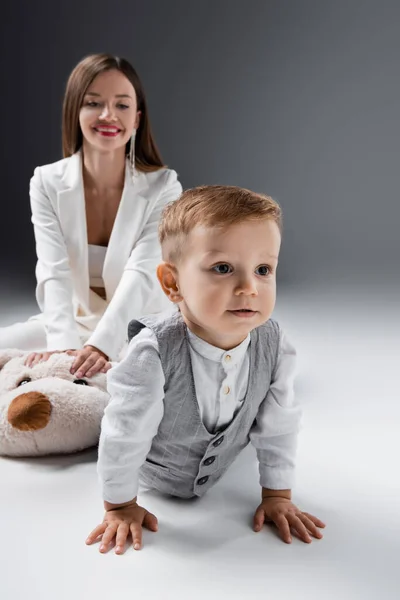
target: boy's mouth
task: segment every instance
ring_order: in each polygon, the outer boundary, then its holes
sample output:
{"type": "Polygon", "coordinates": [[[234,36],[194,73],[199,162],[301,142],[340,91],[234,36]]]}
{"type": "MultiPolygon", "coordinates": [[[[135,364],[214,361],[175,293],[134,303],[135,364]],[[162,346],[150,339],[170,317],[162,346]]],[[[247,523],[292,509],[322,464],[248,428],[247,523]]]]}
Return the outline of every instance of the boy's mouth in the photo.
{"type": "Polygon", "coordinates": [[[234,315],[243,318],[248,318],[255,315],[257,311],[256,311],[249,309],[244,309],[231,310],[227,311],[234,315]]]}

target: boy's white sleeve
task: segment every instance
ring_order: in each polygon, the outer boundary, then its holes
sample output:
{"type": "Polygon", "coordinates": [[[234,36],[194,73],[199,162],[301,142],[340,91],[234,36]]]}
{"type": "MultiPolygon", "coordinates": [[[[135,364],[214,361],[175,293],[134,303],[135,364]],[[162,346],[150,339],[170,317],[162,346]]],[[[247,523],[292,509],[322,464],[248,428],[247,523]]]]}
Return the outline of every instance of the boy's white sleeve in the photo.
{"type": "Polygon", "coordinates": [[[102,489],[103,499],[111,504],[121,504],[129,501],[137,496],[139,483],[139,471],[145,460],[164,413],[164,387],[165,379],[159,355],[157,340],[152,331],[146,328],[131,340],[126,356],[109,371],[107,377],[108,389],[111,398],[103,416],[99,447],[99,453],[97,469],[102,489]]]}
{"type": "Polygon", "coordinates": [[[296,356],[296,350],[283,332],[281,338],[276,368],[266,397],[261,405],[254,425],[250,434],[251,441],[256,449],[259,463],[260,481],[260,486],[271,489],[291,489],[294,482],[295,461],[297,446],[297,438],[300,427],[301,409],[295,398],[294,391],[294,383],[296,356]]]}

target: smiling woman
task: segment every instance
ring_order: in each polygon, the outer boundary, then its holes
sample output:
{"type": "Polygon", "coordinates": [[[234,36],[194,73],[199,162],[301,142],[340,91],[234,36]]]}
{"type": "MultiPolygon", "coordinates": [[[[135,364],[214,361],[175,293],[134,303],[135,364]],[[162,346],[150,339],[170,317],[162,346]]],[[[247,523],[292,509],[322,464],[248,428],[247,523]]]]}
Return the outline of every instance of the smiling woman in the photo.
{"type": "Polygon", "coordinates": [[[83,105],[81,109],[79,121],[84,140],[98,146],[103,140],[111,140],[103,147],[108,149],[112,147],[110,142],[118,139],[118,144],[131,142],[130,138],[131,132],[136,132],[139,120],[135,90],[123,74],[117,71],[108,71],[98,76],[85,95],[83,105]],[[118,90],[127,92],[116,94],[113,97],[108,97],[109,90],[118,90]]]}
{"type": "Polygon", "coordinates": [[[35,351],[26,359],[29,365],[48,358],[51,353],[65,351],[77,355],[71,370],[79,379],[109,368],[109,360],[118,358],[126,342],[128,321],[141,315],[159,311],[165,307],[165,299],[156,279],[156,268],[162,257],[157,236],[159,218],[165,205],[179,196],[182,189],[175,172],[164,166],[152,134],[144,90],[136,71],[127,60],[105,54],[96,54],[83,59],[72,71],[67,84],[63,107],[63,145],[64,159],[35,169],[30,186],[30,196],[37,255],[37,301],[42,312],[25,322],[0,329],[0,348],[16,348],[35,351]]]}

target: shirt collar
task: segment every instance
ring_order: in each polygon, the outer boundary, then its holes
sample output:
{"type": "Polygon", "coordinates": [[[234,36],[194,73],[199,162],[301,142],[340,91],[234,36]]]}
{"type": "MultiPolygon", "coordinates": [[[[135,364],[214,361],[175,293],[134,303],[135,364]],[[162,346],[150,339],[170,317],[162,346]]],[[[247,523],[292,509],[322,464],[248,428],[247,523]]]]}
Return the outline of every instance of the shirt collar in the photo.
{"type": "Polygon", "coordinates": [[[250,342],[250,334],[237,346],[235,348],[226,351],[212,345],[200,338],[187,328],[189,344],[193,351],[205,358],[219,363],[223,362],[224,363],[228,360],[230,365],[237,365],[242,360],[246,353],[250,342]],[[227,355],[231,358],[226,359],[227,355]]]}

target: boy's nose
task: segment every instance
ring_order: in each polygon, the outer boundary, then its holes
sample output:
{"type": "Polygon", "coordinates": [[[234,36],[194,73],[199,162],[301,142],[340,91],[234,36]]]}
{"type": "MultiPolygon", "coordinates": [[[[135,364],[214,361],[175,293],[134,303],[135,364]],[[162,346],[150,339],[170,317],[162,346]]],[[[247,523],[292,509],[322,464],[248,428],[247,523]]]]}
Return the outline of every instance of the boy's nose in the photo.
{"type": "Polygon", "coordinates": [[[249,276],[247,277],[243,277],[238,284],[236,290],[236,294],[239,295],[243,294],[244,295],[258,295],[258,291],[256,283],[254,277],[249,276]]]}

